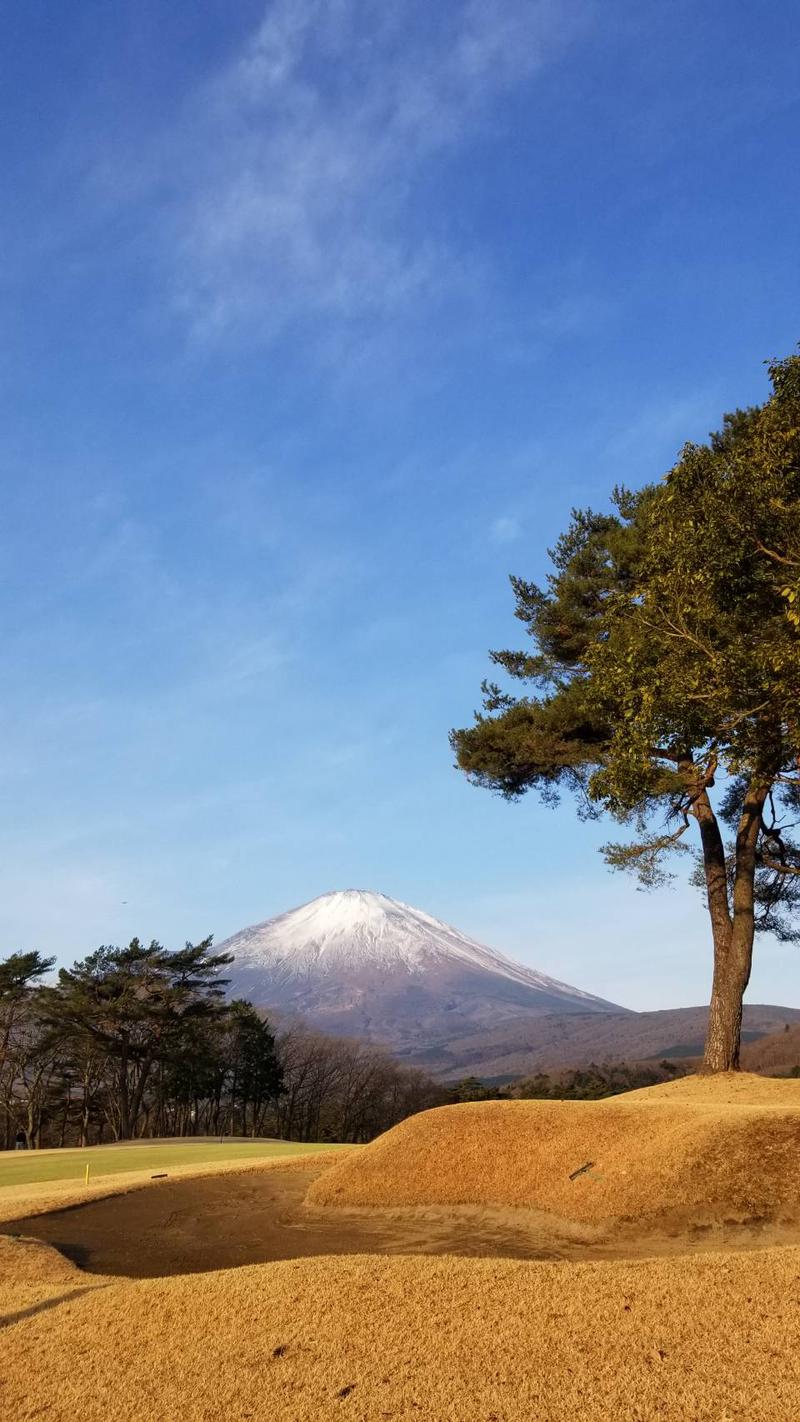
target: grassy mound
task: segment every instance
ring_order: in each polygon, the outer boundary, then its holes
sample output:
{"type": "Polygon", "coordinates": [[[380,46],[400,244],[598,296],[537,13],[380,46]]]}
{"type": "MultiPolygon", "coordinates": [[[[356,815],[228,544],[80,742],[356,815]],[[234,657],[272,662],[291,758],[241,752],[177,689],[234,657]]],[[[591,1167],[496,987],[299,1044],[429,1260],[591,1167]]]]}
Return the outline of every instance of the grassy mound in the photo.
{"type": "Polygon", "coordinates": [[[751,1254],[609,1264],[545,1264],[455,1259],[314,1259],[103,1287],[9,1327],[4,1333],[1,1399],[4,1415],[21,1422],[47,1417],[48,1422],[149,1422],[155,1417],[197,1422],[231,1418],[268,1422],[327,1422],[332,1419],[444,1422],[606,1422],[610,1417],[642,1422],[768,1422],[795,1416],[798,1392],[800,1251],[780,1248],[751,1254]]]}
{"type": "Polygon", "coordinates": [[[39,1240],[12,1237],[0,1235],[0,1327],[53,1300],[61,1300],[74,1293],[96,1285],[98,1281],[92,1281],[55,1249],[39,1240]]]}
{"type": "MultiPolygon", "coordinates": [[[[684,1101],[689,1104],[734,1105],[757,1107],[783,1107],[800,1110],[800,1080],[767,1077],[743,1071],[710,1075],[691,1075],[628,1093],[625,1100],[640,1102],[684,1101]]],[[[615,1104],[615,1098],[597,1104],[609,1106],[615,1104]]]]}
{"type": "Polygon", "coordinates": [[[773,1081],[737,1075],[731,1078],[691,1078],[600,1102],[523,1101],[474,1103],[430,1110],[408,1119],[352,1157],[332,1167],[310,1188],[309,1204],[332,1206],[392,1206],[478,1204],[533,1207],[566,1219],[588,1222],[619,1220],[795,1218],[798,1211],[797,1181],[800,1177],[800,1082],[773,1081]]]}

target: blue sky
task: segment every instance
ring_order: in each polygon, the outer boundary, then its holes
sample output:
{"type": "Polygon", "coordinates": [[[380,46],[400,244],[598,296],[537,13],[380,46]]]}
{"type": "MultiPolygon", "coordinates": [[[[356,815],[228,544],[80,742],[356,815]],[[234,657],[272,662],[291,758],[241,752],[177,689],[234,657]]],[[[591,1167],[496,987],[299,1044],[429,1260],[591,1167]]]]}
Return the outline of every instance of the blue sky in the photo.
{"type": "MultiPolygon", "coordinates": [[[[3,92],[0,456],[3,477],[0,952],[37,946],[68,961],[100,943],[155,936],[174,946],[212,931],[218,938],[335,887],[372,887],[415,904],[557,976],[636,1008],[701,1002],[708,993],[710,957],[703,905],[688,887],[646,896],[606,872],[594,848],[608,833],[528,800],[513,807],[468,786],[452,768],[446,732],[472,715],[490,648],[516,640],[508,572],[537,578],[572,505],[603,505],[613,483],[657,479],[687,438],[704,438],[726,409],[764,398],[764,361],[798,342],[797,23],[786,1],[645,0],[399,0],[210,0],[204,5],[33,0],[2,6],[8,71],[3,92]]],[[[800,1003],[800,951],[760,941],[750,1000],[800,1003]]]]}

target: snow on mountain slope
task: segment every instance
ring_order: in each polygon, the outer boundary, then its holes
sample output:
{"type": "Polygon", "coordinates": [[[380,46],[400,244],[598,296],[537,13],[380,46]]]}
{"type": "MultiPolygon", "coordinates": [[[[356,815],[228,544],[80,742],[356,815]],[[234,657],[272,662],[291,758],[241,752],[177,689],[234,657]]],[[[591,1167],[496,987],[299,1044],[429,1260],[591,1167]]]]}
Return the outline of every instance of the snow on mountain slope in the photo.
{"type": "Polygon", "coordinates": [[[328,893],[303,906],[239,932],[219,947],[236,958],[229,971],[231,991],[262,1006],[298,1014],[326,1030],[367,1036],[397,1046],[419,1045],[466,1029],[524,1016],[558,1013],[621,1011],[618,1007],[511,960],[422,911],[378,893],[361,889],[328,893]]]}
{"type": "Polygon", "coordinates": [[[239,967],[276,969],[288,976],[301,977],[314,973],[327,974],[364,967],[404,968],[410,972],[423,972],[427,965],[449,959],[462,965],[492,971],[517,982],[597,1004],[598,999],[504,957],[422,911],[378,893],[362,890],[347,890],[326,894],[303,906],[241,931],[221,946],[219,951],[234,952],[239,967]]]}

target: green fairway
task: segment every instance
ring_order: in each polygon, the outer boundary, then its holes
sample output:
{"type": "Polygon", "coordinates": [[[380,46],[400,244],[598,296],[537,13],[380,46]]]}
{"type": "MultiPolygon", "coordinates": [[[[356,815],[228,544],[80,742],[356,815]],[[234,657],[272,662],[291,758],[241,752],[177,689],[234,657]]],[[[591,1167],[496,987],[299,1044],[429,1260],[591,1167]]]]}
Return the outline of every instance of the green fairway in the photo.
{"type": "Polygon", "coordinates": [[[322,1151],[338,1147],[323,1145],[276,1141],[220,1142],[213,1140],[179,1140],[165,1143],[138,1142],[121,1145],[98,1146],[84,1149],[0,1152],[0,1187],[83,1178],[88,1163],[92,1182],[107,1175],[140,1170],[158,1172],[185,1165],[255,1160],[322,1151]]]}

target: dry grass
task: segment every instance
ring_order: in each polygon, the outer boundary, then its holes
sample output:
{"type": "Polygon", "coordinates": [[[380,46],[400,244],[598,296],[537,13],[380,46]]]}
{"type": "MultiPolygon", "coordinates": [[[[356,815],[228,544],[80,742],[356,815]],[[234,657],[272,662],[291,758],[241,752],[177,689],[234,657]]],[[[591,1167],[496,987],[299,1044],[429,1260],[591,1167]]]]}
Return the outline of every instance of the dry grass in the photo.
{"type": "MultiPolygon", "coordinates": [[[[0,1414],[17,1422],[150,1422],[154,1418],[196,1422],[328,1422],[348,1416],[354,1422],[693,1422],[792,1422],[800,1393],[800,1249],[794,1247],[595,1263],[546,1263],[491,1259],[358,1256],[300,1259],[204,1274],[134,1281],[94,1278],[95,1289],[78,1292],[83,1277],[41,1244],[7,1244],[4,1258],[18,1282],[17,1312],[24,1289],[38,1311],[15,1321],[1,1335],[0,1414]]],[[[389,1191],[437,1200],[502,1189],[505,1203],[532,1188],[587,1211],[591,1198],[618,1209],[623,1200],[647,1217],[669,1186],[700,1200],[704,1181],[722,1208],[726,1181],[732,1201],[741,1201],[746,1150],[751,1197],[778,1198],[778,1158],[796,1190],[798,1156],[791,1153],[788,1131],[800,1137],[800,1084],[740,1079],[682,1081],[606,1103],[498,1103],[448,1108],[413,1119],[320,1176],[315,1192],[325,1194],[326,1183],[375,1197],[384,1171],[389,1191]],[[558,1174],[565,1162],[581,1164],[587,1141],[601,1141],[605,1175],[571,1193],[558,1174]]]]}
{"type": "Polygon", "coordinates": [[[547,1264],[451,1259],[314,1259],[106,1287],[14,1325],[4,1337],[0,1410],[15,1421],[150,1422],[154,1418],[217,1422],[220,1418],[261,1422],[320,1422],[347,1417],[354,1422],[577,1422],[786,1422],[795,1417],[800,1389],[800,1250],[782,1249],[751,1254],[613,1264],[547,1264]]]}
{"type": "Polygon", "coordinates": [[[523,1101],[472,1103],[425,1112],[405,1121],[354,1157],[325,1172],[309,1191],[309,1202],[327,1206],[500,1205],[536,1208],[564,1219],[592,1222],[632,1219],[645,1224],[669,1217],[701,1220],[796,1217],[800,1174],[800,1083],[736,1075],[714,1079],[689,1078],[600,1102],[523,1101]]]}
{"type": "Polygon", "coordinates": [[[106,1281],[90,1279],[53,1249],[39,1241],[0,1236],[0,1323],[50,1300],[63,1298],[89,1285],[96,1286],[106,1281]]]}
{"type": "MultiPolygon", "coordinates": [[[[753,1108],[782,1107],[800,1112],[800,1080],[765,1077],[743,1071],[708,1076],[696,1075],[680,1077],[672,1081],[626,1093],[624,1100],[638,1103],[647,1102],[677,1101],[688,1105],[741,1106],[753,1108]]],[[[609,1098],[597,1104],[607,1108],[613,1108],[622,1098],[609,1098]]]]}

